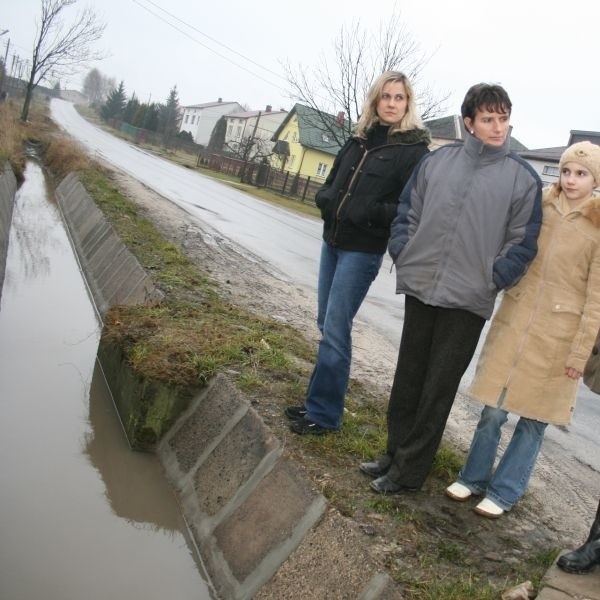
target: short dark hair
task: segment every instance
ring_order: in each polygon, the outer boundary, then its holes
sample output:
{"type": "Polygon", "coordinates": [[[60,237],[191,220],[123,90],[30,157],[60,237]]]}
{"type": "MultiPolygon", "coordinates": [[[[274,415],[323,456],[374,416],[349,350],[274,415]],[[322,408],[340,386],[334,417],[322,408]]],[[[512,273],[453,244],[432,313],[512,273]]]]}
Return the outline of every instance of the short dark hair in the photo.
{"type": "Polygon", "coordinates": [[[512,107],[511,101],[506,91],[503,86],[483,83],[479,83],[470,87],[466,94],[461,107],[461,113],[463,120],[466,118],[474,119],[477,110],[485,109],[490,112],[507,113],[510,115],[512,107]]]}

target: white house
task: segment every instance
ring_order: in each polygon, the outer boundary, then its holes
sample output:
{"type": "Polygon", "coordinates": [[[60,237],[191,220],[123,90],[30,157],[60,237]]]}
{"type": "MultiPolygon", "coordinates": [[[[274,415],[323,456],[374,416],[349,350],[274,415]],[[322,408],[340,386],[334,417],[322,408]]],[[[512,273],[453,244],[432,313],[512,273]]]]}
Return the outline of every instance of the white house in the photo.
{"type": "Polygon", "coordinates": [[[564,146],[538,149],[519,152],[520,156],[529,162],[539,175],[542,181],[545,186],[558,181],[559,175],[559,165],[560,157],[566,148],[571,145],[583,141],[589,141],[600,146],[600,132],[596,132],[576,130],[571,130],[568,144],[564,146]]]}
{"type": "Polygon", "coordinates": [[[220,97],[217,102],[212,102],[188,106],[184,106],[181,120],[180,131],[186,131],[190,133],[197,144],[207,145],[209,141],[213,128],[221,116],[234,112],[238,112],[242,110],[242,106],[237,102],[224,102],[220,97]]]}
{"type": "Polygon", "coordinates": [[[272,148],[275,143],[271,139],[274,133],[278,128],[288,113],[284,110],[273,111],[271,106],[268,104],[264,110],[256,111],[235,112],[225,115],[226,122],[225,147],[234,152],[239,150],[243,140],[247,140],[254,137],[259,147],[260,154],[269,154],[272,148]]]}

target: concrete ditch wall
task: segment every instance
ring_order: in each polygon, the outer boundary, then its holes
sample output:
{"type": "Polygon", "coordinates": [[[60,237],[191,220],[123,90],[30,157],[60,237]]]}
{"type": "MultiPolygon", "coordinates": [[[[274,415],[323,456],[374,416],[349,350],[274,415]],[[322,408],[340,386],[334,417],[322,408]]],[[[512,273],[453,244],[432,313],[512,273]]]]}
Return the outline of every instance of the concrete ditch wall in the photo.
{"type": "Polygon", "coordinates": [[[74,247],[99,314],[103,317],[111,306],[119,304],[136,304],[162,300],[163,294],[154,285],[135,257],[119,238],[89,195],[75,174],[71,173],[63,179],[56,191],[56,196],[74,247]]]}
{"type": "Polygon", "coordinates": [[[158,454],[180,499],[184,514],[213,584],[220,597],[227,600],[329,598],[371,600],[389,600],[402,598],[393,582],[385,573],[379,573],[362,549],[360,537],[336,511],[326,511],[327,502],[297,465],[285,456],[281,443],[270,431],[234,385],[224,375],[217,375],[162,440],[158,448],[158,454]]]}
{"type": "Polygon", "coordinates": [[[0,297],[1,299],[5,272],[9,238],[9,234],[12,217],[15,196],[17,188],[17,183],[16,178],[9,163],[6,162],[0,175],[0,297]]]}
{"type": "MultiPolygon", "coordinates": [[[[328,511],[326,501],[296,464],[286,457],[281,444],[235,386],[224,375],[218,375],[193,399],[159,443],[157,453],[178,496],[184,515],[213,585],[220,598],[230,600],[277,600],[301,598],[332,598],[364,600],[399,600],[401,596],[392,580],[372,563],[362,548],[361,534],[335,511],[328,511]]],[[[138,303],[156,300],[160,295],[139,264],[119,240],[75,175],[68,175],[57,189],[57,198],[89,288],[101,316],[113,305],[120,303],[138,303]]],[[[100,360],[114,398],[133,393],[125,384],[127,366],[116,355],[100,360]]],[[[132,399],[125,405],[117,405],[121,413],[128,411],[132,399]]],[[[132,415],[121,414],[122,423],[128,423],[132,415]]]]}

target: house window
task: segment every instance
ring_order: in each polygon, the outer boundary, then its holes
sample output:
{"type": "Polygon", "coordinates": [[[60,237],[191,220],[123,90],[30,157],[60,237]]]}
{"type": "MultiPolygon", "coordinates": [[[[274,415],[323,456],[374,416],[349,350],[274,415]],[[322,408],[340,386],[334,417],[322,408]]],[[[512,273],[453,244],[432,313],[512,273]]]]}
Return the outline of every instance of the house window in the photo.
{"type": "Polygon", "coordinates": [[[330,142],[330,138],[328,134],[327,133],[323,133],[322,136],[322,141],[326,143],[328,143],[330,142]]]}
{"type": "Polygon", "coordinates": [[[547,166],[547,165],[543,167],[543,174],[546,175],[559,176],[560,174],[559,168],[555,166],[547,166]]]}
{"type": "Polygon", "coordinates": [[[229,137],[230,138],[232,133],[233,127],[234,126],[230,123],[227,128],[227,137],[229,137]]]}
{"type": "Polygon", "coordinates": [[[187,115],[186,113],[185,119],[185,123],[188,123],[189,117],[188,113],[187,115]]]}
{"type": "Polygon", "coordinates": [[[236,132],[236,137],[239,138],[241,137],[242,128],[240,124],[239,126],[238,124],[236,132]]]}
{"type": "Polygon", "coordinates": [[[295,160],[296,156],[295,155],[291,155],[289,161],[288,165],[290,168],[293,167],[295,160]]]}
{"type": "Polygon", "coordinates": [[[285,140],[283,141],[287,141],[289,138],[289,131],[287,132],[286,133],[283,139],[285,140]]]}
{"type": "Polygon", "coordinates": [[[194,124],[195,120],[195,119],[196,118],[194,114],[191,119],[191,124],[194,124]]]}
{"type": "Polygon", "coordinates": [[[297,142],[298,140],[298,135],[296,131],[294,131],[292,139],[292,142],[297,142]]]}
{"type": "Polygon", "coordinates": [[[320,177],[325,177],[328,165],[325,163],[320,162],[318,165],[316,172],[316,175],[320,177]]]}

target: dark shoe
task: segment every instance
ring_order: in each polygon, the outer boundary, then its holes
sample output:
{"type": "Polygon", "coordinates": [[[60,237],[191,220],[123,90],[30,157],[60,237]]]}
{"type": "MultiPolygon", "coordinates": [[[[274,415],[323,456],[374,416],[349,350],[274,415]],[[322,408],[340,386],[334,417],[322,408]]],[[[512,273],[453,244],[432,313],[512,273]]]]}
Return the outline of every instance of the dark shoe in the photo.
{"type": "Polygon", "coordinates": [[[285,408],[284,412],[285,416],[292,420],[302,419],[307,413],[307,409],[303,406],[289,406],[285,408]]]}
{"type": "Polygon", "coordinates": [[[385,494],[401,494],[407,492],[416,492],[419,488],[406,486],[394,482],[385,475],[373,480],[370,484],[371,489],[378,493],[385,494]]]}
{"type": "Polygon", "coordinates": [[[336,429],[325,428],[321,426],[314,422],[304,418],[301,418],[291,422],[290,429],[295,433],[302,435],[312,434],[313,435],[323,435],[336,432],[336,429]]]}
{"type": "Polygon", "coordinates": [[[568,553],[560,557],[556,564],[563,570],[570,573],[583,574],[591,572],[596,565],[600,565],[600,539],[596,539],[585,544],[576,550],[568,553]]]}
{"type": "Polygon", "coordinates": [[[386,474],[390,469],[390,464],[384,465],[378,460],[374,460],[373,462],[361,463],[357,466],[362,472],[373,477],[380,477],[386,474]]]}

